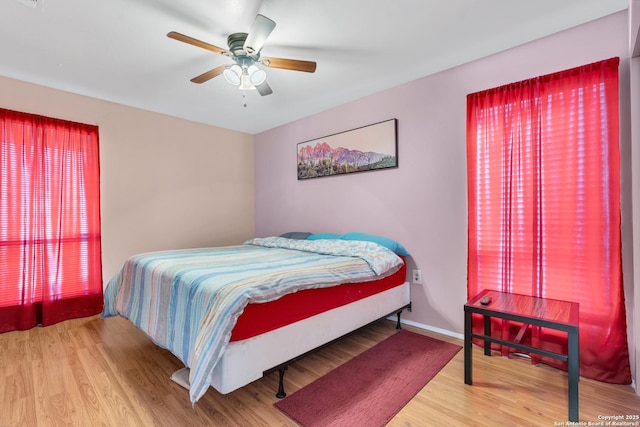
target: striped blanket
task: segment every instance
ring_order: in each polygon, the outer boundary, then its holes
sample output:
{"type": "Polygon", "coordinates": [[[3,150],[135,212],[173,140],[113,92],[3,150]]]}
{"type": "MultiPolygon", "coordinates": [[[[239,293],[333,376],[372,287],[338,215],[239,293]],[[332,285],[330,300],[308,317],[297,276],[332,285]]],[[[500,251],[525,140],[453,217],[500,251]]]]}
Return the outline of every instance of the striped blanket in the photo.
{"type": "Polygon", "coordinates": [[[190,369],[190,399],[194,405],[211,384],[213,370],[230,339],[232,329],[247,304],[251,302],[266,302],[303,289],[326,287],[342,283],[357,283],[379,278],[392,274],[402,266],[402,260],[391,251],[375,243],[359,241],[327,240],[311,241],[270,237],[252,239],[241,245],[217,248],[175,250],[143,254],[131,257],[106,287],[103,317],[122,315],[147,334],[156,344],[171,351],[190,369]]]}

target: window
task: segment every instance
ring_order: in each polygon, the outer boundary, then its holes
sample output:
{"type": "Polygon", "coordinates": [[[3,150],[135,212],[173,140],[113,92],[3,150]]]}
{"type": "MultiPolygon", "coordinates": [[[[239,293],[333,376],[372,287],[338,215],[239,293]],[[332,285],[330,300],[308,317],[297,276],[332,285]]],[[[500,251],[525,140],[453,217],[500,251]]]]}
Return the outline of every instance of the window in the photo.
{"type": "Polygon", "coordinates": [[[38,324],[48,325],[72,318],[97,314],[102,310],[102,293],[98,132],[98,127],[0,109],[0,259],[0,332],[28,329],[38,324]]]}
{"type": "MultiPolygon", "coordinates": [[[[468,292],[470,298],[483,288],[572,301],[580,303],[580,327],[581,375],[603,381],[627,384],[631,382],[629,363],[621,266],[620,221],[620,181],[618,123],[618,57],[608,60],[468,95],[467,114],[468,193],[469,203],[468,292]]],[[[540,328],[529,328],[527,339],[536,346],[554,351],[566,351],[566,338],[540,328]]],[[[518,329],[518,325],[496,321],[492,326],[495,335],[509,340],[518,329]]],[[[566,363],[533,355],[531,360],[566,369],[566,363]]],[[[494,345],[505,353],[510,350],[494,345]]]]}

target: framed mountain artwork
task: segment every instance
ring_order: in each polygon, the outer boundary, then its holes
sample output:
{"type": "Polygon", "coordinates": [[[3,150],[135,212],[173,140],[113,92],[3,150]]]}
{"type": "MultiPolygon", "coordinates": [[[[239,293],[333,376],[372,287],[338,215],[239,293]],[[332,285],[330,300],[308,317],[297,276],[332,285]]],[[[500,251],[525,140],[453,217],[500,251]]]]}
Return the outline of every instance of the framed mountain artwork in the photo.
{"type": "Polygon", "coordinates": [[[397,142],[397,118],[305,142],[297,143],[297,172],[298,180],[330,176],[398,167],[397,142]]]}

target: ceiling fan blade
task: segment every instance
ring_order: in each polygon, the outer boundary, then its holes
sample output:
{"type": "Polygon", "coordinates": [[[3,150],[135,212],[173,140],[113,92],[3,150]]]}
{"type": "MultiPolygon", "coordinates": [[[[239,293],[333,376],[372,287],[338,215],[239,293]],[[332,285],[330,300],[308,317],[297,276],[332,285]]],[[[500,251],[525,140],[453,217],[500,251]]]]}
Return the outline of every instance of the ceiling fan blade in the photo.
{"type": "Polygon", "coordinates": [[[272,20],[258,13],[249,31],[243,47],[246,52],[251,55],[261,50],[264,43],[277,24],[272,20]]]}
{"type": "Polygon", "coordinates": [[[255,86],[257,90],[261,96],[265,96],[273,93],[272,89],[271,88],[265,80],[262,84],[255,86]]]}
{"type": "Polygon", "coordinates": [[[225,65],[221,65],[211,70],[191,79],[191,82],[200,84],[205,82],[223,73],[224,70],[226,66],[225,65]]]}
{"type": "Polygon", "coordinates": [[[273,68],[277,68],[284,69],[314,73],[317,65],[316,62],[278,58],[273,58],[263,58],[259,61],[264,65],[273,68]]]}
{"type": "Polygon", "coordinates": [[[223,54],[227,51],[219,47],[196,39],[182,34],[174,31],[171,31],[166,35],[170,38],[186,43],[217,53],[223,54]]]}

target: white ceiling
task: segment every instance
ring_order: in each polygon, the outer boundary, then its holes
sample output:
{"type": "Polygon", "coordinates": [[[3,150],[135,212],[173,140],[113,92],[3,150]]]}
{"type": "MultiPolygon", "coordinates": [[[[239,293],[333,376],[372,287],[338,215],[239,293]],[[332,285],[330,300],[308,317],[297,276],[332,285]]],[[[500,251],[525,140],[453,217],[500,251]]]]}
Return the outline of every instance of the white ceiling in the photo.
{"type": "Polygon", "coordinates": [[[0,75],[203,123],[254,134],[400,84],[626,9],[629,0],[228,0],[37,0],[36,7],[28,6],[33,0],[0,0],[0,75]],[[263,56],[317,61],[315,74],[278,69],[266,68],[273,94],[262,98],[256,91],[242,92],[219,76],[201,85],[192,83],[190,79],[221,64],[232,63],[230,58],[165,37],[169,31],[176,31],[227,49],[226,38],[230,33],[248,31],[258,12],[278,23],[262,49],[263,56]]]}

